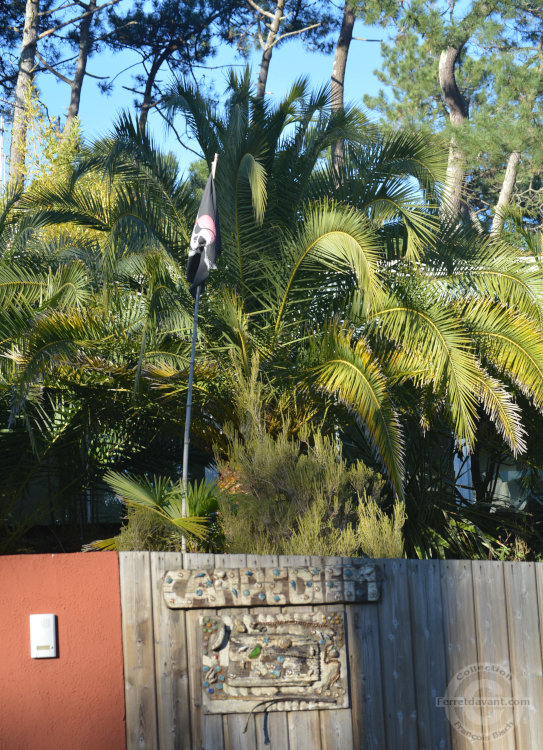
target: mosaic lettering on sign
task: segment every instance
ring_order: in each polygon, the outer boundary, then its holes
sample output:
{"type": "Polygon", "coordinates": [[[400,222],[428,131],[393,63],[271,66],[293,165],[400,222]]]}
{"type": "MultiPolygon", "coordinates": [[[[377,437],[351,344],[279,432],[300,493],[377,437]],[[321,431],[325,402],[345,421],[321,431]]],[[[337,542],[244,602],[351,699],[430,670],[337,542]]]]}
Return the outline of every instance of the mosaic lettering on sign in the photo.
{"type": "Polygon", "coordinates": [[[201,650],[202,704],[207,713],[247,712],[253,710],[298,710],[334,708],[345,708],[349,706],[346,651],[343,612],[329,609],[326,613],[253,614],[202,616],[199,621],[201,650]]]}
{"type": "Polygon", "coordinates": [[[166,605],[171,608],[207,608],[306,605],[370,602],[379,600],[378,570],[376,565],[361,559],[349,565],[330,565],[297,567],[213,569],[168,571],[165,575],[163,589],[166,605]]]}

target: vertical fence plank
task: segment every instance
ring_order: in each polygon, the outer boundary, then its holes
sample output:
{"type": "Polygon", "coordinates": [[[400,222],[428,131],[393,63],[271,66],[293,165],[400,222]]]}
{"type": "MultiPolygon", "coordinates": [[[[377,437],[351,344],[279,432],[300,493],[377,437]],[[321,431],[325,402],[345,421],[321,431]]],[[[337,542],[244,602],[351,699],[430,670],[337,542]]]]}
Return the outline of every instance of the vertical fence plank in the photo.
{"type": "MultiPolygon", "coordinates": [[[[256,746],[254,719],[247,721],[248,717],[246,714],[228,714],[223,717],[223,727],[225,746],[225,750],[253,750],[256,746]]],[[[237,554],[235,555],[216,555],[215,562],[217,568],[238,568],[242,569],[248,567],[247,555],[237,554]]],[[[229,615],[239,615],[249,612],[249,608],[226,608],[220,610],[220,614],[229,615]]]]}
{"type": "Polygon", "coordinates": [[[119,555],[125,689],[126,726],[127,736],[127,750],[154,750],[158,749],[153,625],[151,582],[149,552],[127,552],[119,555]]]}
{"type": "MultiPolygon", "coordinates": [[[[315,750],[321,750],[321,742],[319,713],[317,710],[305,711],[289,711],[287,717],[289,744],[291,750],[295,750],[306,747],[315,750]]],[[[289,568],[304,567],[310,565],[312,559],[308,556],[279,556],[279,567],[285,567],[289,568]]],[[[296,606],[296,612],[309,612],[313,611],[312,606],[296,606]]],[[[281,610],[287,614],[291,611],[292,607],[286,607],[281,610]]]]}
{"type": "Polygon", "coordinates": [[[543,667],[541,644],[539,636],[539,621],[537,605],[538,596],[535,563],[514,562],[504,564],[505,587],[506,593],[510,660],[513,679],[513,696],[516,701],[529,700],[529,706],[514,705],[516,747],[520,750],[524,748],[543,748],[543,683],[542,679],[543,667]]]}
{"type": "Polygon", "coordinates": [[[289,750],[289,747],[294,750],[289,744],[289,739],[287,713],[283,711],[272,711],[265,713],[259,713],[256,717],[256,730],[257,750],[289,750]]]}
{"type": "Polygon", "coordinates": [[[443,708],[436,707],[436,698],[444,697],[448,681],[447,676],[442,597],[438,561],[427,561],[408,560],[407,565],[411,618],[412,642],[415,679],[415,694],[417,707],[419,750],[449,750],[451,745],[450,726],[443,708]]]}
{"type": "MultiPolygon", "coordinates": [[[[223,726],[225,745],[225,750],[254,750],[256,746],[254,719],[252,718],[247,722],[248,716],[245,714],[229,714],[224,717],[223,726]]],[[[239,554],[233,555],[216,555],[215,560],[215,564],[217,568],[238,568],[242,569],[248,567],[247,556],[239,554]]],[[[241,615],[249,612],[249,608],[226,608],[220,610],[220,614],[229,615],[241,615]]]]}
{"type": "MultiPolygon", "coordinates": [[[[329,709],[320,711],[321,746],[323,750],[350,750],[353,746],[353,732],[351,716],[351,709],[329,709]]],[[[312,557],[310,559],[310,565],[313,567],[322,567],[323,564],[349,564],[349,560],[341,557],[333,558],[312,557]]],[[[345,628],[347,628],[345,607],[343,605],[343,613],[345,621],[345,628]]],[[[345,641],[347,649],[348,647],[348,633],[345,641]]]]}
{"type": "Polygon", "coordinates": [[[381,661],[379,634],[379,611],[380,603],[347,605],[347,636],[348,640],[353,738],[353,746],[358,750],[386,750],[381,661]]]}
{"type": "Polygon", "coordinates": [[[319,711],[313,710],[311,711],[291,711],[287,713],[287,717],[289,736],[289,747],[293,750],[321,750],[321,741],[319,715],[319,711]]]}
{"type": "Polygon", "coordinates": [[[387,741],[386,750],[418,750],[417,721],[415,698],[415,683],[413,669],[412,645],[408,588],[406,564],[406,560],[382,560],[381,564],[383,571],[383,586],[379,617],[385,724],[387,741]]]}
{"type": "Polygon", "coordinates": [[[353,747],[353,735],[351,715],[351,709],[332,709],[320,711],[321,750],[351,750],[353,747]]]}
{"type": "MultiPolygon", "coordinates": [[[[507,702],[512,700],[511,681],[492,671],[494,669],[504,670],[505,674],[510,676],[509,642],[507,626],[507,617],[503,563],[486,561],[472,561],[478,660],[485,668],[480,674],[480,697],[492,699],[503,697],[507,702]]],[[[514,750],[515,746],[514,721],[512,705],[495,707],[488,704],[481,709],[485,750],[514,750]]]]}
{"type": "Polygon", "coordinates": [[[156,671],[158,736],[160,750],[191,750],[192,746],[190,727],[188,669],[185,617],[185,610],[172,610],[167,607],[162,592],[163,577],[166,571],[182,568],[182,554],[173,552],[154,552],[150,554],[153,607],[155,667],[156,671]]]}
{"type": "MultiPolygon", "coordinates": [[[[188,664],[189,688],[190,725],[193,750],[200,750],[204,747],[203,740],[202,725],[201,688],[201,669],[198,660],[198,655],[201,649],[199,634],[199,613],[195,610],[188,610],[186,613],[186,629],[188,664]]],[[[218,749],[222,750],[222,743],[218,749]]]]}
{"type": "Polygon", "coordinates": [[[255,726],[253,716],[250,717],[246,714],[226,714],[223,719],[225,742],[225,750],[255,750],[256,746],[255,726]]]}
{"type": "MultiPolygon", "coordinates": [[[[223,750],[224,744],[222,717],[218,715],[208,715],[203,712],[201,703],[202,691],[202,671],[200,659],[201,650],[199,620],[200,616],[204,614],[212,615],[216,610],[188,610],[186,615],[187,648],[189,664],[189,680],[192,742],[194,750],[223,750]]],[[[183,555],[183,564],[186,569],[208,569],[214,567],[215,556],[211,554],[198,554],[191,553],[183,555]]]]}
{"type": "MultiPolygon", "coordinates": [[[[284,711],[270,711],[266,712],[254,712],[254,716],[257,750],[289,750],[287,715],[284,711]],[[267,740],[269,744],[265,744],[267,740]]],[[[279,563],[278,555],[247,555],[247,566],[275,568],[279,563]]],[[[254,608],[250,611],[257,613],[261,612],[265,614],[278,614],[282,611],[280,607],[263,607],[261,608],[254,608]]]]}
{"type": "MultiPolygon", "coordinates": [[[[472,569],[470,561],[446,561],[440,563],[442,592],[444,611],[445,635],[448,660],[448,677],[451,682],[463,669],[478,662],[477,641],[475,623],[472,569]]],[[[464,709],[458,709],[456,714],[460,719],[460,725],[455,727],[454,721],[451,728],[451,740],[453,750],[483,750],[482,740],[473,738],[482,735],[481,715],[477,713],[475,725],[464,709]],[[472,737],[467,736],[460,730],[467,725],[472,733],[472,737]]]]}

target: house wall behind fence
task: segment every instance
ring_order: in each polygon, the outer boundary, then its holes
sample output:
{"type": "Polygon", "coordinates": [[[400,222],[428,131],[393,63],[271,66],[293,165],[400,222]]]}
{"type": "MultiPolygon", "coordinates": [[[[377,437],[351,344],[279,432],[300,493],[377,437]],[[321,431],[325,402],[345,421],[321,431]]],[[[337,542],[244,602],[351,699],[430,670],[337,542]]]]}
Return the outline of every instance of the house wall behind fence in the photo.
{"type": "Polygon", "coordinates": [[[125,747],[124,694],[118,557],[114,552],[51,555],[24,555],[0,557],[0,631],[2,638],[0,665],[0,750],[121,750],[125,747]],[[30,655],[29,615],[34,613],[53,613],[57,615],[59,658],[32,659],[30,655]]]}

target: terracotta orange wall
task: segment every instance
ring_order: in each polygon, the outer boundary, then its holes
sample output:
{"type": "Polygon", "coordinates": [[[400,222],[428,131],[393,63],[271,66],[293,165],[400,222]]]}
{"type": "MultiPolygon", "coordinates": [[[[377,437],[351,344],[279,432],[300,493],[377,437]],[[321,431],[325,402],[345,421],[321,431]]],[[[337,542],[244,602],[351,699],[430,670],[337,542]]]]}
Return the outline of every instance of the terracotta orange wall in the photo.
{"type": "Polygon", "coordinates": [[[121,750],[125,748],[124,695],[118,558],[116,553],[101,552],[53,555],[21,555],[0,557],[0,750],[121,750]],[[30,653],[29,616],[33,613],[56,613],[60,656],[55,659],[31,659],[30,653]]]}

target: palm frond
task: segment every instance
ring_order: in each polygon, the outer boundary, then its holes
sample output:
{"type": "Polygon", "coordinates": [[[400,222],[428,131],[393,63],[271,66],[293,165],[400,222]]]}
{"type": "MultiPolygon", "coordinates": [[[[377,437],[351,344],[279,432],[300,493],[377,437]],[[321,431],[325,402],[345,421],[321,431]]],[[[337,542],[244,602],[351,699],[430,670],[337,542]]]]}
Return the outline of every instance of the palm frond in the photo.
{"type": "Polygon", "coordinates": [[[543,274],[541,266],[536,260],[518,252],[507,242],[487,241],[456,250],[455,256],[445,280],[450,286],[453,295],[456,289],[459,296],[482,295],[492,300],[499,301],[522,314],[534,319],[540,327],[543,323],[543,274]]]}
{"type": "Polygon", "coordinates": [[[318,361],[312,368],[315,383],[324,391],[340,400],[359,421],[360,425],[366,434],[389,478],[396,494],[403,498],[403,439],[399,420],[388,391],[387,382],[374,355],[365,340],[356,336],[354,331],[335,324],[328,327],[318,339],[313,339],[314,355],[318,361]]]}
{"type": "Polygon", "coordinates": [[[377,269],[380,245],[378,238],[363,215],[356,211],[324,201],[306,209],[303,223],[297,233],[284,244],[281,267],[276,271],[278,290],[278,309],[275,326],[278,331],[287,309],[296,310],[300,306],[299,294],[311,288],[313,296],[318,295],[320,290],[326,291],[339,276],[346,275],[354,281],[353,286],[363,294],[366,305],[370,305],[380,286],[377,269]]]}
{"type": "Polygon", "coordinates": [[[449,410],[457,439],[470,447],[474,445],[477,396],[480,378],[474,350],[468,332],[455,312],[443,304],[441,300],[427,296],[420,299],[383,298],[368,318],[371,333],[402,348],[405,362],[409,362],[416,379],[422,370],[427,381],[432,381],[437,392],[442,390],[449,410]]]}
{"type": "Polygon", "coordinates": [[[543,411],[543,331],[532,320],[504,306],[488,300],[483,300],[463,305],[462,310],[471,332],[479,346],[483,357],[495,367],[496,371],[510,379],[528,399],[532,401],[539,411],[543,411]]]}
{"type": "Polygon", "coordinates": [[[482,406],[494,425],[498,433],[509,447],[515,457],[526,451],[525,431],[521,421],[521,410],[500,382],[481,370],[480,393],[480,399],[482,406]]]}
{"type": "Polygon", "coordinates": [[[206,534],[207,518],[195,516],[183,517],[179,484],[166,477],[155,476],[152,480],[148,478],[137,478],[109,470],[104,476],[106,483],[120,496],[124,503],[135,508],[145,508],[153,512],[156,516],[173,525],[182,532],[202,540],[206,534]]]}

